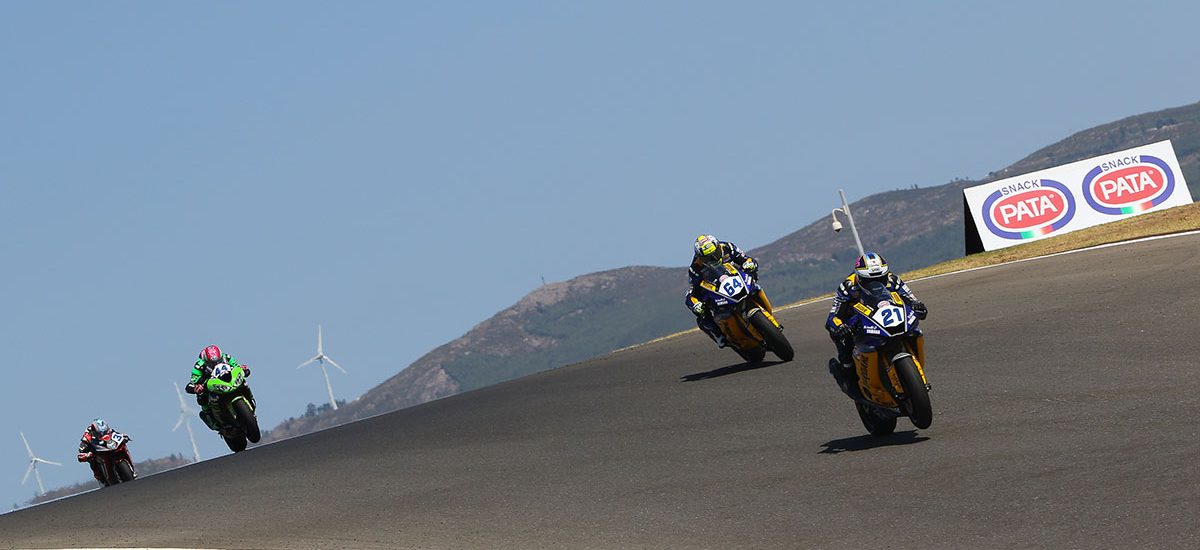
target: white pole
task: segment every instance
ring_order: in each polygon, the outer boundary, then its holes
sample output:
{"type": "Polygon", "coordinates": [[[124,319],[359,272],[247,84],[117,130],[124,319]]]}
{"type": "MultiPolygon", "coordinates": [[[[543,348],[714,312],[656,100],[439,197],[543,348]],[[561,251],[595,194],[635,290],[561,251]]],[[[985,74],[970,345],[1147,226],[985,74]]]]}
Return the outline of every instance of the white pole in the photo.
{"type": "Polygon", "coordinates": [[[850,210],[843,190],[839,188],[839,192],[842,202],[842,211],[846,216],[854,237],[860,256],[865,254],[865,250],[856,227],[853,217],[850,210]]]}

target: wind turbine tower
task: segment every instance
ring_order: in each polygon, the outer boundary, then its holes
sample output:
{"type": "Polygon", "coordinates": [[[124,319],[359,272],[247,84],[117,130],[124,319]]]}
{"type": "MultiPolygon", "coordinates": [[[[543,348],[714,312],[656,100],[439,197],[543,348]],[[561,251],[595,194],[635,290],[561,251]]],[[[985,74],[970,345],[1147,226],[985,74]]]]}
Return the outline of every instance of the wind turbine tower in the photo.
{"type": "Polygon", "coordinates": [[[199,463],[200,459],[198,449],[190,423],[191,416],[194,411],[187,403],[177,383],[173,382],[180,404],[180,416],[176,425],[172,428],[172,432],[176,431],[181,425],[185,426],[192,446],[194,461],[199,463]]]}
{"type": "Polygon", "coordinates": [[[61,463],[46,460],[36,456],[32,451],[23,432],[19,432],[26,448],[30,460],[28,468],[20,484],[24,485],[28,479],[31,473],[33,473],[37,482],[39,492],[39,496],[44,495],[45,491],[43,483],[37,470],[38,463],[43,463],[52,465],[61,466],[61,463]]]}
{"type": "Polygon", "coordinates": [[[325,383],[327,387],[329,398],[329,402],[333,410],[337,410],[338,408],[332,389],[325,363],[327,362],[341,371],[346,375],[346,371],[329,357],[323,353],[322,336],[321,326],[318,324],[318,337],[317,354],[297,367],[298,369],[315,362],[319,364],[324,376],[325,383]]]}

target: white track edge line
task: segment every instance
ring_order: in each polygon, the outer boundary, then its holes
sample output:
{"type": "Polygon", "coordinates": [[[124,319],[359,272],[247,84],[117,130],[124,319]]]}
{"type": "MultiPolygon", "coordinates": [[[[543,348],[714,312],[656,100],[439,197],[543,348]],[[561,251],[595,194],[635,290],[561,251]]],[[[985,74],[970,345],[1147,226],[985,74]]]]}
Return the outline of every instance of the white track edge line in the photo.
{"type": "MultiPolygon", "coordinates": [[[[1000,263],[974,267],[950,272],[912,279],[906,282],[915,282],[987,269],[1036,260],[1106,248],[1155,240],[1195,235],[1200,234],[1200,230],[1193,230],[1183,232],[1152,236],[1101,244],[1088,247],[1009,261],[1000,263]]],[[[699,329],[691,329],[663,336],[641,343],[614,350],[609,353],[616,353],[630,350],[667,340],[686,334],[699,331],[699,329]]],[[[823,301],[832,300],[832,296],[809,299],[779,307],[775,311],[782,311],[800,307],[823,301]]]]}

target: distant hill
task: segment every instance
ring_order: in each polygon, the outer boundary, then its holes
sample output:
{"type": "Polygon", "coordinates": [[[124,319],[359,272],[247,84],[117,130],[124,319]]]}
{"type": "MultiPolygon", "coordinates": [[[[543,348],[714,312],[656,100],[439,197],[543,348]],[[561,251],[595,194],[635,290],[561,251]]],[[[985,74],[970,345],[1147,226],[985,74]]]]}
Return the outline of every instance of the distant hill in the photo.
{"type": "MultiPolygon", "coordinates": [[[[637,266],[595,273],[543,286],[460,337],[429,352],[407,368],[336,411],[292,419],[272,430],[266,439],[280,439],[417,404],[590,358],[622,347],[694,327],[694,321],[681,303],[686,284],[685,269],[637,266]]],[[[898,271],[908,271],[964,255],[962,188],[1171,138],[1194,197],[1200,186],[1200,107],[1199,103],[1131,117],[1086,130],[1039,150],[982,180],[961,179],[933,187],[902,189],[873,195],[850,205],[865,245],[884,254],[898,271]]],[[[848,230],[836,235],[830,229],[828,218],[824,217],[772,243],[749,252],[760,260],[764,287],[774,302],[785,303],[831,291],[858,253],[848,230]]],[[[737,235],[722,236],[737,241],[737,235]]]]}

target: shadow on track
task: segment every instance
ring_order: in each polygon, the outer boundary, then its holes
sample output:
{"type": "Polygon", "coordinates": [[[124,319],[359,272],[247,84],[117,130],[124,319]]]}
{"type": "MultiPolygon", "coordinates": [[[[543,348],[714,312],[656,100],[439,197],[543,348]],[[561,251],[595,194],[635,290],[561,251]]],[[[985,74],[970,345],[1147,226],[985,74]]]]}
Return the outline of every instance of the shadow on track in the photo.
{"type": "Polygon", "coordinates": [[[898,432],[885,436],[875,436],[867,434],[853,437],[834,440],[822,444],[823,449],[818,454],[835,454],[848,451],[859,451],[888,446],[913,444],[928,440],[929,437],[918,435],[916,430],[898,432]]]}
{"type": "Polygon", "coordinates": [[[784,361],[764,361],[751,363],[747,362],[698,373],[690,374],[681,377],[681,381],[687,382],[704,380],[759,369],[784,363],[784,361]]]}

